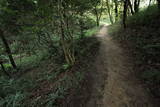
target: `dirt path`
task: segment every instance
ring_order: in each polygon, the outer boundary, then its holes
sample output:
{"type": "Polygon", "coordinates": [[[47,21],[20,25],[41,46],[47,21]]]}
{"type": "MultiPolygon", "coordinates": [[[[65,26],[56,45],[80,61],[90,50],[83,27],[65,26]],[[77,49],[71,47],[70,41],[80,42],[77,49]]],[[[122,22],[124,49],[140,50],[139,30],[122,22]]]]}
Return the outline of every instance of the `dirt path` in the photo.
{"type": "Polygon", "coordinates": [[[134,75],[133,66],[129,61],[129,59],[126,54],[118,45],[118,43],[114,42],[108,34],[107,36],[107,28],[108,27],[104,26],[97,35],[98,38],[101,42],[99,53],[97,57],[94,65],[96,66],[96,72],[94,73],[90,73],[91,76],[93,80],[91,81],[93,82],[90,99],[89,98],[85,107],[153,107],[155,106],[151,105],[149,96],[146,91],[141,85],[134,75]]]}

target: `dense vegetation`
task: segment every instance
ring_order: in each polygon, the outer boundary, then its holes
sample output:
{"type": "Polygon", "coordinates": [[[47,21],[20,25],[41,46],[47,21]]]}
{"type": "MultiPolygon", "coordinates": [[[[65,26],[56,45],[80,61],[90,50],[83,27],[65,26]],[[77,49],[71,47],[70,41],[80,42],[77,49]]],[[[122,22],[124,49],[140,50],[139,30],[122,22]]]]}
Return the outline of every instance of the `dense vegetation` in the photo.
{"type": "Polygon", "coordinates": [[[115,24],[115,25],[110,27],[110,34],[114,36],[116,40],[118,40],[126,50],[126,51],[130,50],[129,51],[134,59],[132,59],[135,65],[136,74],[139,78],[143,80],[143,83],[149,87],[148,91],[150,91],[158,100],[160,97],[160,64],[160,36],[159,38],[160,30],[160,26],[159,28],[160,20],[160,14],[159,10],[156,5],[154,5],[142,10],[143,11],[141,11],[133,16],[129,17],[127,21],[127,27],[126,29],[120,28],[119,24],[115,24]]]}
{"type": "MultiPolygon", "coordinates": [[[[108,24],[121,23],[117,25],[123,25],[118,33],[121,34],[119,39],[131,44],[132,48],[137,53],[133,54],[137,57],[136,63],[139,69],[143,71],[140,75],[151,88],[152,92],[160,92],[159,54],[159,45],[160,39],[158,35],[160,34],[159,24],[159,10],[156,5],[140,12],[141,10],[140,3],[144,3],[144,0],[67,0],[0,0],[0,72],[0,106],[5,107],[46,107],[61,106],[61,105],[72,90],[79,88],[85,76],[85,68],[87,68],[90,58],[97,52],[99,44],[98,40],[92,36],[98,31],[101,24],[108,24]]],[[[157,3],[160,8],[160,0],[155,1],[149,0],[149,5],[157,3]]],[[[111,30],[114,31],[115,28],[111,30]]],[[[119,30],[119,28],[115,29],[119,30]]]]}

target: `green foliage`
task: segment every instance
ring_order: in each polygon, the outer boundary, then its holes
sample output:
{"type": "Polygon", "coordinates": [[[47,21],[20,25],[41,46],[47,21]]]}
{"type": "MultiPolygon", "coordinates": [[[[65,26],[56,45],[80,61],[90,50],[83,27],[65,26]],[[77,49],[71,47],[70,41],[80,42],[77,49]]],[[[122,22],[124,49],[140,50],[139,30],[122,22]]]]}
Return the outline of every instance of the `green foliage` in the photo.
{"type": "Polygon", "coordinates": [[[5,104],[5,107],[21,107],[22,105],[21,104],[24,98],[24,95],[18,92],[14,95],[12,95],[5,97],[5,99],[0,100],[0,106],[4,106],[5,104]]]}
{"type": "Polygon", "coordinates": [[[144,78],[148,84],[152,84],[155,83],[159,84],[160,82],[160,74],[159,70],[154,68],[151,68],[147,70],[147,71],[142,74],[142,78],[144,78]]]}
{"type": "MultiPolygon", "coordinates": [[[[83,59],[83,56],[84,58],[84,56],[89,58],[89,57],[93,55],[92,50],[89,49],[97,49],[97,48],[99,45],[99,40],[98,42],[96,37],[85,36],[87,37],[85,38],[84,38],[78,41],[77,42],[75,50],[76,55],[78,59],[83,59]]],[[[93,32],[93,31],[95,32],[91,34],[94,35],[96,33],[97,33],[98,28],[96,28],[91,30],[88,32],[93,32]]],[[[84,59],[85,60],[86,60],[88,59],[84,59]]]]}
{"type": "Polygon", "coordinates": [[[128,22],[128,24],[134,26],[139,26],[137,25],[142,26],[154,26],[155,23],[152,23],[155,21],[152,19],[156,19],[159,15],[159,11],[157,6],[155,5],[153,6],[151,6],[147,8],[144,8],[141,12],[137,13],[133,16],[129,17],[128,22]]]}
{"type": "Polygon", "coordinates": [[[79,85],[79,81],[83,81],[84,80],[84,76],[85,74],[81,72],[76,72],[75,74],[76,80],[74,81],[77,81],[77,87],[79,85]]]}
{"type": "Polygon", "coordinates": [[[0,60],[5,61],[9,59],[4,55],[0,55],[0,60]]]}
{"type": "Polygon", "coordinates": [[[100,0],[70,0],[72,1],[64,0],[60,1],[42,0],[1,0],[0,3],[0,25],[0,29],[5,37],[11,51],[10,53],[6,52],[5,44],[0,40],[0,59],[5,60],[4,65],[6,71],[10,73],[13,77],[11,80],[3,75],[0,75],[0,106],[5,107],[25,107],[27,106],[32,107],[43,106],[49,107],[53,107],[58,105],[57,101],[65,98],[69,89],[76,88],[78,87],[80,81],[82,81],[85,75],[79,71],[71,72],[73,71],[69,71],[74,68],[74,65],[69,64],[66,59],[65,52],[67,53],[69,58],[72,57],[76,59],[75,61],[79,63],[81,56],[89,55],[87,51],[97,42],[94,38],[87,46],[88,35],[93,35],[99,28],[93,28],[96,26],[96,22],[88,16],[88,12],[90,14],[93,9],[93,5],[100,3],[100,0]],[[6,54],[12,54],[18,68],[18,72],[11,67],[10,60],[6,54]],[[81,38],[83,35],[83,39],[81,38]],[[48,86],[52,86],[51,88],[48,86]]]}
{"type": "Polygon", "coordinates": [[[108,17],[108,16],[103,15],[103,17],[100,22],[103,26],[105,24],[106,25],[110,25],[111,23],[108,17]]]}
{"type": "Polygon", "coordinates": [[[119,27],[119,25],[115,25],[113,26],[114,28],[111,27],[115,32],[110,32],[113,36],[114,34],[116,39],[117,37],[119,41],[123,44],[126,44],[130,47],[125,46],[125,48],[130,50],[133,54],[135,63],[138,70],[139,71],[138,74],[145,83],[149,86],[150,90],[155,96],[160,97],[160,89],[159,91],[160,85],[160,75],[159,71],[160,71],[159,65],[160,59],[160,43],[159,45],[160,35],[159,37],[160,31],[159,27],[160,19],[160,14],[158,9],[156,5],[155,5],[141,11],[133,16],[129,17],[128,22],[128,28],[124,29],[120,28],[119,27]],[[117,28],[118,28],[118,30],[116,30],[114,29],[117,28]]]}
{"type": "Polygon", "coordinates": [[[99,29],[98,27],[93,27],[95,28],[90,29],[85,32],[86,37],[89,37],[95,35],[99,29]]]}
{"type": "MultiPolygon", "coordinates": [[[[20,55],[22,54],[17,55],[13,55],[15,59],[16,65],[17,63],[18,68],[21,72],[26,70],[28,69],[32,69],[39,66],[41,62],[42,61],[46,59],[47,58],[48,58],[47,52],[40,51],[35,55],[30,55],[24,54],[20,55]]],[[[11,67],[13,66],[8,62],[8,58],[7,57],[3,55],[3,56],[1,55],[5,61],[3,65],[4,65],[5,69],[8,71],[12,72],[15,70],[11,67]]]]}
{"type": "Polygon", "coordinates": [[[65,64],[63,66],[64,71],[65,70],[67,70],[70,66],[71,65],[65,64]]]}
{"type": "MultiPolygon", "coordinates": [[[[45,59],[45,62],[38,63],[39,67],[32,69],[36,71],[31,71],[31,73],[28,73],[21,77],[17,79],[11,79],[5,78],[1,76],[0,81],[0,102],[1,106],[7,105],[9,107],[23,107],[28,106],[35,107],[39,106],[39,107],[43,106],[48,107],[55,107],[59,105],[60,104],[56,101],[59,100],[64,100],[67,96],[68,90],[71,89],[79,87],[80,82],[83,81],[84,77],[84,72],[81,72],[81,70],[70,73],[68,64],[60,65],[53,65],[54,67],[57,66],[54,70],[55,71],[51,71],[51,68],[47,68],[49,64],[50,66],[52,61],[53,60],[48,61],[48,59],[45,59]],[[50,84],[56,84],[52,90],[51,88],[47,94],[46,95],[44,86],[40,83],[43,83],[44,81],[50,84]],[[36,91],[34,91],[41,95],[40,96],[36,96],[32,99],[27,99],[35,92],[31,92],[35,89],[38,90],[40,89],[44,90],[44,93],[42,90],[43,93],[36,91]],[[60,71],[63,70],[63,72],[60,71]]],[[[79,43],[81,43],[81,48],[87,47],[84,51],[80,56],[88,56],[92,53],[87,51],[94,45],[98,46],[97,45],[97,43],[95,39],[87,38],[83,38],[83,40],[79,40],[78,44],[79,43]],[[87,44],[88,41],[90,41],[90,45],[87,44]]],[[[37,56],[33,56],[27,57],[25,55],[25,57],[21,59],[23,60],[21,64],[23,67],[23,63],[25,66],[27,62],[29,65],[31,61],[34,66],[34,61],[41,62],[33,58],[37,56]]],[[[79,58],[78,59],[79,56],[77,56],[78,60],[79,58]]]]}
{"type": "Polygon", "coordinates": [[[24,89],[29,88],[33,86],[33,80],[32,82],[29,80],[22,79],[18,80],[9,79],[2,77],[0,79],[0,98],[1,96],[0,102],[0,106],[13,107],[22,107],[23,100],[24,100],[27,95],[27,91],[26,93],[24,89]]]}
{"type": "Polygon", "coordinates": [[[47,57],[47,53],[42,51],[43,52],[40,52],[36,55],[30,55],[32,56],[28,55],[30,56],[25,55],[24,57],[20,58],[17,59],[16,62],[19,67],[25,69],[29,67],[32,68],[38,66],[42,60],[43,60],[47,57]]]}
{"type": "Polygon", "coordinates": [[[85,20],[82,22],[86,24],[82,27],[86,28],[83,30],[87,30],[95,27],[96,26],[96,22],[92,19],[88,17],[84,18],[86,19],[82,19],[85,20]]]}

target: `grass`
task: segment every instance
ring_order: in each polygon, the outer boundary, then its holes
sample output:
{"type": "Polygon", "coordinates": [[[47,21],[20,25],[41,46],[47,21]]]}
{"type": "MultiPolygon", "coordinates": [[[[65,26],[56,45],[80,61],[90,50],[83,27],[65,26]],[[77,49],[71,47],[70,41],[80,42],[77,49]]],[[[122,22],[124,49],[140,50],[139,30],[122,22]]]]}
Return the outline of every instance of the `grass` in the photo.
{"type": "Polygon", "coordinates": [[[42,52],[38,53],[37,55],[33,55],[27,56],[27,55],[21,58],[22,59],[17,59],[16,62],[17,65],[22,68],[22,67],[25,68],[30,66],[31,67],[37,67],[35,66],[39,65],[40,62],[42,62],[40,61],[46,57],[46,53],[42,52]]]}
{"type": "Polygon", "coordinates": [[[85,37],[90,37],[97,33],[99,29],[99,27],[95,27],[91,29],[90,29],[85,32],[85,37]]]}

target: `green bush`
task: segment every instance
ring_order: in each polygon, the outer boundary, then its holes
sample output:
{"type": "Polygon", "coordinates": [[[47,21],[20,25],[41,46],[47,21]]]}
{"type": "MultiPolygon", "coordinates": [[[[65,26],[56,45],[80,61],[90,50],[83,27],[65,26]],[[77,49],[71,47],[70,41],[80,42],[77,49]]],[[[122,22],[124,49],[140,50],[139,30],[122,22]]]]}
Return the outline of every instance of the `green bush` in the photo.
{"type": "Polygon", "coordinates": [[[154,6],[151,6],[147,8],[144,9],[138,13],[137,13],[133,16],[131,16],[129,17],[127,22],[130,27],[141,26],[146,26],[151,27],[152,25],[155,26],[154,24],[156,24],[153,22],[156,22],[152,19],[157,19],[159,17],[160,13],[157,6],[156,5],[152,5],[154,6]]]}
{"type": "Polygon", "coordinates": [[[84,20],[83,24],[84,22],[84,29],[87,30],[96,26],[96,22],[92,19],[87,17],[86,18],[82,20],[84,20]]]}

